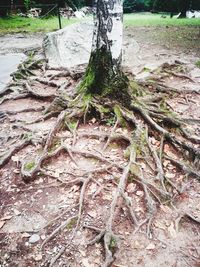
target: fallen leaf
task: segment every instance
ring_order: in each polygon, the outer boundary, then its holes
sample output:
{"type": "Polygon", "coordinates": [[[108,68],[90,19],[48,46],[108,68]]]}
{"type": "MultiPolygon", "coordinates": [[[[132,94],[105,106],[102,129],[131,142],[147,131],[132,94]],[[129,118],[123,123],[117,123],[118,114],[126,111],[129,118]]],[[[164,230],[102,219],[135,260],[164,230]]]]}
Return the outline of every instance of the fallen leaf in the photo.
{"type": "Polygon", "coordinates": [[[163,166],[166,167],[170,162],[171,161],[165,160],[163,162],[163,166]]]}
{"type": "Polygon", "coordinates": [[[165,144],[164,147],[164,152],[166,153],[170,151],[170,148],[168,144],[165,144]]]}
{"type": "Polygon", "coordinates": [[[80,253],[84,258],[86,255],[85,251],[81,250],[79,250],[80,253]]]}
{"type": "Polygon", "coordinates": [[[13,169],[13,173],[18,174],[20,173],[20,170],[19,169],[15,169],[14,171],[13,169]]]}
{"type": "Polygon", "coordinates": [[[92,194],[96,192],[97,190],[97,185],[96,184],[92,184],[89,189],[91,193],[92,194]]]}
{"type": "Polygon", "coordinates": [[[153,137],[150,138],[152,145],[155,145],[156,143],[156,139],[153,137]]]}
{"type": "Polygon", "coordinates": [[[87,213],[90,217],[95,218],[97,215],[96,211],[91,211],[93,210],[87,212],[87,213]]]}
{"type": "Polygon", "coordinates": [[[166,213],[172,213],[172,209],[165,205],[160,205],[161,210],[166,213]]]}
{"type": "Polygon", "coordinates": [[[31,235],[30,234],[25,232],[26,233],[24,233],[20,236],[23,238],[29,238],[31,235]]]}
{"type": "Polygon", "coordinates": [[[112,200],[112,196],[110,195],[106,195],[108,194],[104,195],[103,196],[103,200],[112,200]]]}
{"type": "Polygon", "coordinates": [[[176,231],[174,227],[174,223],[172,221],[169,227],[168,226],[168,231],[171,237],[174,238],[178,235],[177,234],[176,231]]]}
{"type": "Polygon", "coordinates": [[[44,240],[45,240],[46,236],[43,234],[42,236],[41,234],[41,239],[44,240]]]}
{"type": "Polygon", "coordinates": [[[92,118],[91,121],[93,124],[96,122],[96,118],[92,118]]]}
{"type": "Polygon", "coordinates": [[[19,161],[19,157],[17,156],[12,156],[11,159],[12,161],[17,162],[19,161]]]}
{"type": "Polygon", "coordinates": [[[34,260],[37,261],[37,262],[42,260],[42,254],[38,254],[34,256],[34,260]]]}
{"type": "Polygon", "coordinates": [[[79,191],[80,187],[80,186],[75,185],[73,186],[72,186],[69,192],[69,193],[74,192],[75,192],[79,191]]]}
{"type": "Polygon", "coordinates": [[[134,209],[135,211],[136,212],[140,212],[144,213],[144,209],[142,207],[138,207],[134,209]]]}
{"type": "Polygon", "coordinates": [[[142,191],[137,191],[136,194],[138,196],[143,196],[144,194],[144,192],[142,191]]]}
{"type": "Polygon", "coordinates": [[[156,228],[157,226],[157,228],[165,230],[166,228],[166,224],[161,221],[155,221],[154,224],[156,228]]]}
{"type": "Polygon", "coordinates": [[[136,188],[136,184],[132,183],[129,183],[127,187],[127,192],[129,193],[133,193],[134,192],[136,188]]]}
{"type": "Polygon", "coordinates": [[[85,259],[82,260],[82,264],[86,267],[91,267],[91,266],[88,261],[89,260],[85,258],[85,259]]]}
{"type": "Polygon", "coordinates": [[[57,170],[54,174],[55,178],[59,178],[60,174],[59,170],[58,172],[57,170]]]}
{"type": "Polygon", "coordinates": [[[168,173],[165,174],[166,178],[174,178],[175,176],[175,174],[173,173],[166,172],[168,173]]]}
{"type": "Polygon", "coordinates": [[[14,209],[14,213],[17,217],[18,216],[22,213],[16,209],[14,209]]]}
{"type": "Polygon", "coordinates": [[[154,243],[150,243],[146,248],[147,250],[151,250],[155,249],[155,244],[154,243]]]}

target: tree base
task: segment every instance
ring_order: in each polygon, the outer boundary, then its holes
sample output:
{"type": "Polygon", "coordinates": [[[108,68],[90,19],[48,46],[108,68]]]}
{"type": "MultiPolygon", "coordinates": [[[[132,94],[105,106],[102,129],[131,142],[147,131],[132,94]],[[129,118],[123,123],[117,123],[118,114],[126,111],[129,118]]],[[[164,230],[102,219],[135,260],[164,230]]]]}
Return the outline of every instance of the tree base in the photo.
{"type": "Polygon", "coordinates": [[[108,97],[112,99],[121,100],[126,104],[130,104],[130,97],[128,94],[129,81],[125,74],[121,70],[118,63],[113,61],[111,53],[107,51],[106,47],[102,47],[98,51],[92,52],[89,63],[87,67],[86,72],[80,85],[78,89],[79,92],[85,95],[100,95],[104,97],[108,97]]]}
{"type": "MultiPolygon", "coordinates": [[[[167,88],[155,85],[155,89],[147,83],[139,83],[133,80],[129,89],[129,105],[117,97],[110,98],[108,93],[103,95],[87,93],[87,87],[81,87],[85,90],[69,99],[66,95],[58,96],[42,118],[37,118],[36,122],[49,119],[49,117],[59,114],[56,122],[48,134],[38,142],[42,144],[34,160],[21,162],[21,176],[25,182],[31,182],[41,173],[55,179],[62,186],[68,187],[79,186],[79,199],[75,206],[75,213],[71,215],[50,234],[42,243],[42,248],[68,226],[73,231],[69,244],[81,226],[98,234],[87,245],[92,245],[97,242],[102,241],[105,253],[105,257],[102,266],[107,267],[111,265],[114,260],[117,248],[120,244],[120,239],[116,230],[116,216],[126,209],[126,218],[131,221],[135,233],[141,229],[145,230],[148,237],[152,237],[152,223],[161,204],[166,202],[171,203],[176,195],[181,195],[183,191],[183,185],[171,179],[166,175],[163,162],[167,160],[174,166],[181,170],[183,174],[200,179],[199,166],[198,167],[200,157],[198,147],[200,140],[196,137],[185,131],[185,123],[166,105],[166,98],[170,96],[170,90],[163,92],[167,88]],[[85,198],[89,185],[99,183],[96,174],[103,174],[116,173],[117,177],[112,181],[104,180],[103,186],[113,183],[115,190],[109,203],[108,213],[103,224],[85,225],[82,221],[85,201],[91,202],[85,198]],[[48,174],[45,169],[46,163],[56,158],[61,154],[67,154],[70,160],[81,173],[77,175],[68,172],[68,180],[64,181],[57,176],[48,174]],[[145,209],[144,215],[139,217],[135,212],[133,198],[127,189],[130,183],[137,185],[142,192],[145,209]],[[104,145],[98,152],[75,148],[77,139],[85,136],[91,139],[96,139],[104,145]],[[97,125],[109,125],[109,131],[88,132],[83,130],[79,131],[80,126],[90,121],[95,118],[97,125]],[[118,145],[124,151],[123,164],[118,160],[111,160],[107,155],[108,149],[113,143],[118,145]],[[75,155],[87,158],[91,158],[96,161],[97,166],[93,170],[82,172],[75,155]],[[71,139],[68,143],[68,138],[62,135],[63,130],[68,130],[71,139]],[[144,166],[148,166],[149,173],[145,171],[144,166]]],[[[26,136],[24,140],[1,158],[0,167],[4,166],[16,152],[35,142],[35,137],[33,133],[26,136]]],[[[36,94],[30,84],[25,86],[26,93],[33,98],[44,98],[42,94],[36,94]]],[[[55,262],[70,245],[68,244],[49,262],[52,267],[55,262]]],[[[198,219],[189,214],[182,214],[181,218],[185,216],[196,223],[200,223],[198,219]]]]}

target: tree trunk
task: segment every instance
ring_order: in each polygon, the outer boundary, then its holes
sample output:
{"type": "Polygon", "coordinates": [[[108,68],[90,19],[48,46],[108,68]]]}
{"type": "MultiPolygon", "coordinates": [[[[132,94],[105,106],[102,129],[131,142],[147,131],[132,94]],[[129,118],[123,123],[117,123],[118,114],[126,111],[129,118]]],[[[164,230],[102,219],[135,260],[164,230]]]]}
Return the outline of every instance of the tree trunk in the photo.
{"type": "Polygon", "coordinates": [[[190,9],[191,5],[191,0],[179,0],[179,6],[180,14],[178,18],[180,19],[181,18],[186,18],[186,12],[190,9]]]}
{"type": "Polygon", "coordinates": [[[122,53],[122,44],[123,22],[123,4],[122,0],[97,0],[96,5],[96,13],[94,16],[94,25],[93,38],[92,49],[88,66],[86,71],[85,76],[80,86],[80,91],[89,94],[109,95],[115,93],[115,97],[123,92],[127,91],[128,83],[128,79],[123,73],[121,69],[122,53]]]}

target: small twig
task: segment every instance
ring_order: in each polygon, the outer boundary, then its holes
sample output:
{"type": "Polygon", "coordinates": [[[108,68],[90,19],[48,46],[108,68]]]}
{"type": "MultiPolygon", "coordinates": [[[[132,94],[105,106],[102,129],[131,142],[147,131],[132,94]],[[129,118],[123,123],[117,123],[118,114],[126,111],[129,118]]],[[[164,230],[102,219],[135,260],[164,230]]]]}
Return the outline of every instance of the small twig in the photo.
{"type": "Polygon", "coordinates": [[[117,119],[115,124],[111,131],[110,135],[107,140],[107,141],[104,146],[103,149],[104,152],[110,143],[112,139],[112,137],[119,123],[119,120],[117,119]]]}
{"type": "Polygon", "coordinates": [[[200,173],[196,170],[195,170],[192,168],[188,166],[182,162],[179,161],[175,159],[170,157],[171,156],[165,155],[164,156],[166,159],[171,161],[172,163],[173,164],[182,170],[189,175],[192,175],[199,179],[200,179],[200,173]]]}
{"type": "Polygon", "coordinates": [[[157,168],[157,176],[160,181],[163,188],[165,192],[167,192],[164,182],[164,171],[162,165],[162,163],[156,151],[152,145],[151,144],[149,140],[148,134],[148,130],[146,126],[146,138],[147,144],[152,155],[155,161],[157,168]]]}
{"type": "Polygon", "coordinates": [[[65,251],[66,249],[65,245],[64,247],[62,247],[58,253],[52,258],[50,262],[49,267],[53,267],[55,263],[65,251]]]}
{"type": "Polygon", "coordinates": [[[27,139],[24,140],[20,143],[11,148],[8,152],[1,157],[0,162],[0,167],[3,167],[7,162],[8,164],[8,162],[13,155],[22,149],[30,144],[31,144],[32,141],[27,139]]]}
{"type": "Polygon", "coordinates": [[[45,244],[51,240],[55,235],[66,227],[72,220],[77,218],[77,215],[73,216],[72,216],[58,226],[49,236],[45,239],[41,245],[41,249],[43,248],[45,244]]]}

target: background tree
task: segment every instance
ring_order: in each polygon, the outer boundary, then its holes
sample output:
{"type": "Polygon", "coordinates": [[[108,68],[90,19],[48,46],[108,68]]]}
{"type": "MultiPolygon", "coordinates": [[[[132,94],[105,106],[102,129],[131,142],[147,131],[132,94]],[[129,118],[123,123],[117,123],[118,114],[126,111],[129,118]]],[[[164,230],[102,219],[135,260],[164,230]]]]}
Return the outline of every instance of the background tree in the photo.
{"type": "Polygon", "coordinates": [[[192,1],[190,0],[178,0],[178,9],[181,14],[180,14],[179,18],[186,18],[186,12],[190,9],[192,8],[192,1]]]}
{"type": "Polygon", "coordinates": [[[8,12],[9,9],[7,8],[5,7],[10,5],[11,7],[10,3],[11,5],[11,1],[9,4],[7,0],[1,0],[0,5],[1,6],[0,11],[0,17],[4,17],[7,16],[8,12]]]}

